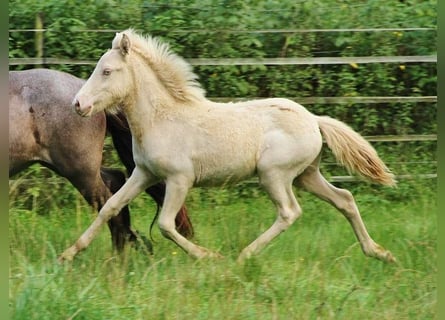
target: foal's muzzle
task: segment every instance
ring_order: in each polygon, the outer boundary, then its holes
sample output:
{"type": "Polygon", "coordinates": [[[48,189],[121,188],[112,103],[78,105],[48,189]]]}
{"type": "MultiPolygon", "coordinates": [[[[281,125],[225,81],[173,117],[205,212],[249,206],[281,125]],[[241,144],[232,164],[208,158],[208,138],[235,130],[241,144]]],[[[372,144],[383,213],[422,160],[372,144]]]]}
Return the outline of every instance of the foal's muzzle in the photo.
{"type": "Polygon", "coordinates": [[[81,116],[86,117],[91,115],[92,107],[92,105],[89,105],[85,107],[81,108],[81,105],[79,99],[75,98],[74,99],[72,103],[72,104],[76,112],[77,113],[81,116]]]}

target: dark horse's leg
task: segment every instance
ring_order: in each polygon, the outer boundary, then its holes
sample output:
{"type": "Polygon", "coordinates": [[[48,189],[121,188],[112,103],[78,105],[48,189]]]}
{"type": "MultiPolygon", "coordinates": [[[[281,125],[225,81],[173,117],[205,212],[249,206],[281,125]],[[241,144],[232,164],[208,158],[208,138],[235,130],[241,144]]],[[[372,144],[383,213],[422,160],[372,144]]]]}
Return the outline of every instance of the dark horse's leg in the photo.
{"type": "MultiPolygon", "coordinates": [[[[132,149],[132,136],[125,118],[121,113],[116,115],[107,115],[107,129],[111,135],[114,146],[122,162],[126,168],[129,175],[134,170],[135,166],[132,149]]],[[[176,227],[179,233],[187,238],[191,238],[193,235],[193,226],[188,216],[186,208],[184,204],[179,211],[175,219],[176,227]]],[[[165,195],[165,184],[161,183],[153,186],[146,189],[146,193],[150,195],[154,199],[158,206],[162,205],[165,195]]]]}
{"type": "MultiPolygon", "coordinates": [[[[105,113],[101,113],[89,118],[82,118],[73,111],[71,104],[73,97],[85,81],[71,75],[54,70],[40,69],[33,69],[24,71],[9,71],[9,176],[16,174],[36,162],[40,163],[69,180],[72,184],[82,195],[90,205],[99,210],[105,203],[125,182],[125,175],[121,172],[105,169],[101,171],[102,154],[106,129],[106,120],[105,113]]],[[[127,240],[136,240],[136,233],[131,229],[128,207],[125,207],[120,214],[112,219],[109,224],[114,249],[121,250],[127,240]]]]}

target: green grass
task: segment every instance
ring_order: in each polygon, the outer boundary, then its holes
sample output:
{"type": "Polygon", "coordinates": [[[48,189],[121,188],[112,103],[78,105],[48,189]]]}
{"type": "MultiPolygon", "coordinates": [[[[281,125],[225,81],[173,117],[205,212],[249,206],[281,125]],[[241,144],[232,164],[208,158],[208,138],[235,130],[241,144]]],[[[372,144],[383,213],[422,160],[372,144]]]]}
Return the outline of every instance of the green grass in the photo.
{"type": "MultiPolygon", "coordinates": [[[[155,253],[150,257],[144,251],[130,248],[120,257],[112,252],[108,230],[104,228],[98,238],[70,264],[59,265],[56,261],[58,255],[80,235],[94,217],[94,212],[68,187],[63,190],[72,201],[62,201],[59,189],[51,200],[34,195],[33,202],[22,202],[16,194],[10,201],[10,319],[204,319],[417,319],[436,319],[437,238],[436,197],[433,189],[423,184],[416,186],[402,182],[398,189],[392,190],[365,185],[354,189],[356,199],[369,232],[375,240],[392,251],[398,260],[398,264],[390,265],[364,256],[347,221],[332,207],[310,195],[298,192],[298,197],[304,211],[303,216],[288,230],[282,234],[257,256],[242,264],[236,264],[237,253],[273,222],[275,214],[269,201],[256,189],[193,191],[187,202],[196,233],[195,242],[218,251],[224,255],[225,259],[196,261],[186,255],[171,242],[163,239],[156,227],[153,232],[155,253]]],[[[146,234],[155,209],[151,199],[141,195],[131,205],[134,227],[146,234]]]]}

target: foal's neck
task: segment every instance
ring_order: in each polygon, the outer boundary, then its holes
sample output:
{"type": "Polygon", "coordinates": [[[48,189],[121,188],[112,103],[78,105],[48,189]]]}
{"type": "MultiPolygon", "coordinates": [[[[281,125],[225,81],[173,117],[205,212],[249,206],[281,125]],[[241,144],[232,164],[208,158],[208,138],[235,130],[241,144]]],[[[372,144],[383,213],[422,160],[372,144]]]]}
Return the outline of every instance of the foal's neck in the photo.
{"type": "Polygon", "coordinates": [[[168,93],[166,89],[151,70],[146,71],[143,69],[149,67],[138,64],[137,63],[134,74],[134,85],[133,96],[127,106],[125,106],[124,111],[129,124],[132,131],[143,131],[153,126],[156,121],[161,117],[168,117],[169,113],[174,114],[174,110],[177,103],[168,93]]]}
{"type": "MultiPolygon", "coordinates": [[[[136,56],[133,61],[132,65],[133,69],[134,94],[130,105],[125,108],[125,113],[132,130],[143,132],[157,124],[157,121],[161,121],[164,119],[173,119],[181,117],[180,114],[187,110],[186,114],[198,112],[205,102],[210,102],[203,96],[201,102],[199,98],[195,101],[183,101],[179,98],[184,95],[172,93],[172,88],[169,83],[163,83],[154,70],[142,59],[136,56]],[[195,109],[193,111],[189,110],[191,108],[195,109]]],[[[184,88],[179,87],[176,93],[180,93],[184,88]]]]}

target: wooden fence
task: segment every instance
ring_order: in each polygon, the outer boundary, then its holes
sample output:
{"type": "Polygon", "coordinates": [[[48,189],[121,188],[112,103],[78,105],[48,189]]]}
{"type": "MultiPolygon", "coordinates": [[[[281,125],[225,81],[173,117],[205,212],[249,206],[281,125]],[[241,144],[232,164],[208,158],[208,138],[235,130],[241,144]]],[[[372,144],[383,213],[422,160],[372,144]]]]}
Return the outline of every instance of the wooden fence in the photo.
{"type": "MultiPolygon", "coordinates": [[[[196,58],[187,59],[189,63],[195,66],[223,66],[246,65],[318,65],[341,64],[345,64],[392,63],[409,63],[422,62],[437,63],[437,55],[427,55],[425,56],[379,56],[357,57],[300,57],[278,58],[196,58]]],[[[8,60],[10,65],[23,65],[62,64],[85,65],[95,65],[98,61],[52,58],[12,58],[8,60]]]]}
{"type": "MultiPolygon", "coordinates": [[[[372,56],[350,57],[299,57],[277,58],[192,58],[186,60],[194,66],[255,65],[315,65],[348,64],[389,63],[437,63],[437,55],[423,55],[419,56],[372,56]]],[[[437,103],[437,96],[390,96],[386,97],[287,97],[304,105],[313,104],[337,104],[352,103],[356,104],[401,103],[407,102],[416,103],[437,103]]],[[[294,33],[317,32],[365,32],[404,31],[431,31],[436,29],[428,28],[364,28],[362,29],[285,29],[251,30],[217,30],[220,32],[245,33],[294,33]]],[[[60,64],[83,65],[95,65],[98,61],[67,59],[40,56],[33,58],[9,58],[9,65],[55,65],[60,64]]],[[[367,140],[372,142],[419,141],[437,141],[437,134],[427,135],[399,135],[365,136],[367,140]]],[[[411,179],[416,178],[426,179],[437,178],[437,173],[416,175],[399,175],[396,179],[411,179]]],[[[34,29],[19,29],[9,30],[9,32],[34,32],[41,35],[47,30],[42,28],[34,29]]],[[[334,176],[329,179],[334,182],[345,181],[355,181],[356,177],[348,176],[334,176]]],[[[211,99],[219,101],[230,101],[245,100],[241,98],[220,97],[211,99]]],[[[81,30],[77,32],[100,32],[113,33],[120,30],[81,30]]],[[[175,32],[210,32],[207,30],[175,30],[175,32]]]]}

